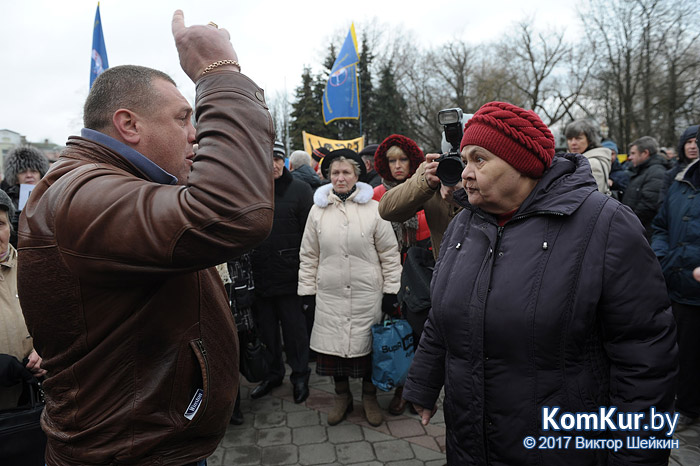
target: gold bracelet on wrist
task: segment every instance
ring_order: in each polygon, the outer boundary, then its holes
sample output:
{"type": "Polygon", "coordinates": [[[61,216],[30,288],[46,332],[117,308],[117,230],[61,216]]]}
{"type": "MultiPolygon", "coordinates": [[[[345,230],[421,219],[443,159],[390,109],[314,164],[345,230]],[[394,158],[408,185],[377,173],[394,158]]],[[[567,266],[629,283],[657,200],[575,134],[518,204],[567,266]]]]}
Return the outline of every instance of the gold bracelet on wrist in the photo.
{"type": "Polygon", "coordinates": [[[237,67],[240,73],[241,67],[238,61],[234,60],[226,59],[228,60],[220,60],[213,63],[206,67],[201,74],[202,76],[218,67],[225,65],[233,65],[237,67]]]}

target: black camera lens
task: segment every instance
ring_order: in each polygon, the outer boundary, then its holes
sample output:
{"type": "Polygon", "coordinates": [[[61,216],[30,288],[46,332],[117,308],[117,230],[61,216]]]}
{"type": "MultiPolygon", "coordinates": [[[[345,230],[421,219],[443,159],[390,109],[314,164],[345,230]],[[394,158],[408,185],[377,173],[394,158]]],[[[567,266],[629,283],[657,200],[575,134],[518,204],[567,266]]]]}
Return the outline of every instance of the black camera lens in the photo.
{"type": "Polygon", "coordinates": [[[437,167],[436,174],[441,181],[442,184],[446,186],[453,186],[457,184],[461,181],[461,174],[465,166],[460,157],[458,156],[447,156],[441,158],[437,167]]]}

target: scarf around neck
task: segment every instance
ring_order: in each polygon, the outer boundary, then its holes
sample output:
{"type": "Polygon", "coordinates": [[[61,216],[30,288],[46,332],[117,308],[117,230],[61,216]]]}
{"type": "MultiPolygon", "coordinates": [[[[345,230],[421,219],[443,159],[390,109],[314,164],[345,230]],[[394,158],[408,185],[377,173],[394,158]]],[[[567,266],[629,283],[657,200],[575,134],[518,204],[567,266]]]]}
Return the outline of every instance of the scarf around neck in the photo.
{"type": "Polygon", "coordinates": [[[358,186],[354,185],[351,190],[346,193],[340,194],[342,193],[337,193],[334,189],[333,192],[342,202],[344,202],[356,191],[357,187],[358,186]]]}

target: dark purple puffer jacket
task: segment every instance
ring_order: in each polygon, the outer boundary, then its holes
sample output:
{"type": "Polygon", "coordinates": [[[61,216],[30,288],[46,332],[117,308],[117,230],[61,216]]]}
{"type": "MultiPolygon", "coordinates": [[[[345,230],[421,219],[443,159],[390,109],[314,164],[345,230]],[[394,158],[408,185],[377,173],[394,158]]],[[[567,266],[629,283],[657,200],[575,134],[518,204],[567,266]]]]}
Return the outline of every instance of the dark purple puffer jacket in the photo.
{"type": "Polygon", "coordinates": [[[600,406],[615,406],[622,412],[642,411],[648,414],[652,405],[659,411],[671,411],[677,367],[676,333],[661,269],[644,236],[644,228],[630,209],[598,192],[585,157],[568,154],[557,158],[511,220],[500,228],[494,217],[468,204],[466,195],[456,196],[466,208],[452,221],[443,239],[432,281],[432,309],[404,389],[403,398],[422,406],[433,407],[444,383],[445,389],[444,413],[447,426],[447,457],[449,465],[667,465],[669,450],[638,450],[575,449],[575,437],[624,440],[628,436],[665,438],[663,432],[614,432],[542,431],[542,408],[558,406],[562,412],[598,412],[600,406]],[[573,437],[567,449],[525,449],[522,439],[532,435],[540,445],[540,435],[573,437]]]}

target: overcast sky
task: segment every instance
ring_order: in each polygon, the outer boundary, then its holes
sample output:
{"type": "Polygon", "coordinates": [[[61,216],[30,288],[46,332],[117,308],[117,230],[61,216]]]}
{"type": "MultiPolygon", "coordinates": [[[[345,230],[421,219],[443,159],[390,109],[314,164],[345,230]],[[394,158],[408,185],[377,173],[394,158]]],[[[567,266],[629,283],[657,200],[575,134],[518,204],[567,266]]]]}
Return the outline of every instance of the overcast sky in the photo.
{"type": "MultiPolygon", "coordinates": [[[[186,25],[214,22],[228,30],[245,74],[266,90],[268,97],[286,91],[291,95],[298,84],[305,64],[318,70],[330,40],[346,33],[354,20],[359,40],[362,25],[375,21],[408,31],[420,47],[442,44],[451,39],[464,39],[475,44],[497,39],[524,18],[535,17],[535,26],[541,28],[553,26],[566,28],[568,38],[580,33],[574,0],[434,0],[426,1],[366,0],[339,1],[303,0],[292,1],[152,0],[101,0],[100,7],[109,65],[138,64],[163,70],[174,78],[181,91],[191,103],[194,99],[194,85],[181,70],[170,30],[172,14],[176,8],[184,9],[186,25]]],[[[10,129],[27,137],[29,141],[49,140],[62,145],[70,134],[78,134],[82,126],[82,105],[88,93],[93,23],[97,2],[93,0],[0,0],[0,129],[10,129]]]]}

